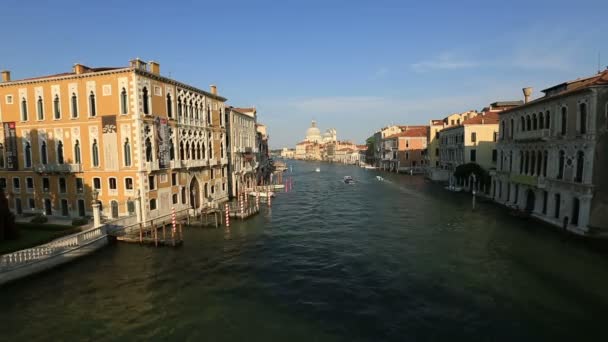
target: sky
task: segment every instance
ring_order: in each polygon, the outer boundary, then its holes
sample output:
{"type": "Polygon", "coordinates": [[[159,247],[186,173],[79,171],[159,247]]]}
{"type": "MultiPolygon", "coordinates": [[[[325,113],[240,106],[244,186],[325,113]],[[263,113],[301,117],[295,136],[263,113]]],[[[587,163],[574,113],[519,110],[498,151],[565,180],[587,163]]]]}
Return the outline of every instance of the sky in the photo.
{"type": "Polygon", "coordinates": [[[493,101],[522,99],[522,87],[534,87],[533,97],[541,96],[540,90],[563,81],[591,75],[598,71],[598,53],[602,70],[608,66],[607,21],[608,1],[518,1],[380,1],[289,1],[54,1],[4,0],[0,21],[0,68],[11,70],[13,79],[70,71],[76,62],[91,66],[125,66],[135,57],[160,62],[161,74],[203,89],[215,83],[220,94],[228,99],[228,104],[237,107],[256,106],[259,122],[268,125],[271,148],[292,147],[303,138],[311,120],[316,120],[320,129],[337,128],[339,139],[361,143],[381,127],[391,124],[428,124],[429,119],[442,118],[451,113],[482,108],[493,101]]]}

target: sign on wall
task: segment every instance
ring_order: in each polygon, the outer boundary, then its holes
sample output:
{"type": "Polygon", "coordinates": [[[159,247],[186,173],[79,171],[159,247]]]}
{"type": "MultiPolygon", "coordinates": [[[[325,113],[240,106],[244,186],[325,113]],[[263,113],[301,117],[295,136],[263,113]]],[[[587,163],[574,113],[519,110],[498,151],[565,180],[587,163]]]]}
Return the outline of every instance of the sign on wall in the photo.
{"type": "Polygon", "coordinates": [[[4,136],[5,145],[6,161],[6,165],[8,170],[18,170],[18,153],[16,131],[16,126],[15,122],[3,122],[4,136]]]}
{"type": "Polygon", "coordinates": [[[155,134],[157,154],[157,158],[159,162],[159,168],[168,168],[170,163],[170,155],[169,151],[170,149],[168,129],[168,122],[166,118],[156,117],[155,122],[156,134],[155,134]]]}

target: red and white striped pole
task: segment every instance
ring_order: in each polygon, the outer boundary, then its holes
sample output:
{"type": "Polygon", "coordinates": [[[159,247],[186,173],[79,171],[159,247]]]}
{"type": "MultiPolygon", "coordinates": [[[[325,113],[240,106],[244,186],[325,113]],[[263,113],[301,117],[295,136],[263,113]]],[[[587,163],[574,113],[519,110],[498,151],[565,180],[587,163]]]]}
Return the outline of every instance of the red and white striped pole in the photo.
{"type": "Polygon", "coordinates": [[[225,221],[226,227],[230,227],[230,223],[229,210],[229,205],[227,202],[225,205],[225,221]]]}
{"type": "Polygon", "coordinates": [[[256,208],[259,212],[260,202],[260,194],[258,190],[256,193],[256,208]]]}
{"type": "Polygon", "coordinates": [[[267,192],[268,206],[271,207],[271,201],[272,203],[271,197],[271,193],[272,192],[268,191],[267,192]]]}
{"type": "Polygon", "coordinates": [[[176,216],[175,209],[176,208],[172,207],[172,216],[171,214],[172,222],[172,236],[173,244],[175,245],[176,226],[176,216]]]}
{"type": "Polygon", "coordinates": [[[240,197],[239,201],[240,203],[240,212],[242,216],[241,217],[243,220],[244,212],[244,195],[243,193],[240,197]]]}

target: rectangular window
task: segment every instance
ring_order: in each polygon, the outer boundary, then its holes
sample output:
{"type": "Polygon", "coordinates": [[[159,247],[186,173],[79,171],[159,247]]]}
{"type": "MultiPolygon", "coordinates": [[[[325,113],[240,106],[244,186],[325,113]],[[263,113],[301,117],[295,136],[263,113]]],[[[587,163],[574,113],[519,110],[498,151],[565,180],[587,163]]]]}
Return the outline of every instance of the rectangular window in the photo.
{"type": "Polygon", "coordinates": [[[43,192],[49,192],[50,190],[50,181],[48,177],[44,177],[43,179],[42,177],[42,182],[43,192]]]}
{"type": "Polygon", "coordinates": [[[495,162],[497,161],[497,151],[498,150],[494,149],[492,151],[492,161],[495,162]]]}
{"type": "Polygon", "coordinates": [[[156,199],[151,199],[149,203],[150,203],[150,210],[156,210],[157,206],[156,205],[156,199]]]}
{"type": "Polygon", "coordinates": [[[159,178],[160,183],[166,183],[168,182],[168,178],[167,174],[161,174],[159,178]]]}
{"type": "Polygon", "coordinates": [[[0,189],[1,189],[5,190],[6,188],[6,178],[0,178],[0,189]]]}
{"type": "Polygon", "coordinates": [[[177,184],[177,175],[176,173],[172,173],[171,176],[172,182],[172,186],[176,186],[177,184]]]}
{"type": "Polygon", "coordinates": [[[148,178],[149,186],[149,190],[155,190],[156,186],[155,181],[155,176],[153,175],[149,175],[148,178]]]}
{"type": "Polygon", "coordinates": [[[493,141],[496,142],[497,140],[497,132],[493,132],[493,141]]]}
{"type": "Polygon", "coordinates": [[[59,179],[59,192],[62,193],[66,193],[67,191],[67,186],[66,179],[62,177],[60,178],[59,179]]]}
{"type": "Polygon", "coordinates": [[[561,196],[558,192],[558,194],[555,194],[554,198],[555,206],[554,216],[555,218],[559,218],[560,209],[561,203],[561,196]]]}
{"type": "Polygon", "coordinates": [[[34,181],[32,177],[27,177],[26,180],[26,185],[27,191],[33,191],[34,189],[34,181]]]}
{"type": "Polygon", "coordinates": [[[93,189],[99,191],[101,191],[101,178],[96,177],[94,178],[93,179],[93,189]]]}
{"type": "Polygon", "coordinates": [[[13,104],[13,96],[11,95],[6,95],[5,101],[6,99],[6,104],[13,104]]]}
{"type": "Polygon", "coordinates": [[[84,191],[84,182],[82,178],[76,178],[76,191],[79,193],[83,193],[84,191]]]}
{"type": "Polygon", "coordinates": [[[472,132],[471,135],[471,142],[476,142],[476,132],[472,132]]]}
{"type": "Polygon", "coordinates": [[[20,178],[13,178],[13,187],[14,191],[19,192],[20,190],[20,178]]]}
{"type": "Polygon", "coordinates": [[[33,198],[29,198],[28,201],[29,208],[33,210],[36,209],[35,203],[35,199],[33,198]]]}
{"type": "Polygon", "coordinates": [[[117,185],[116,178],[109,178],[109,189],[112,190],[117,190],[117,185]]]}
{"type": "Polygon", "coordinates": [[[547,213],[547,207],[548,197],[548,193],[547,191],[543,191],[543,198],[542,213],[546,215],[547,213]]]}
{"type": "Polygon", "coordinates": [[[133,190],[133,182],[132,178],[125,178],[125,189],[128,190],[133,190]]]}
{"type": "Polygon", "coordinates": [[[435,156],[439,156],[439,150],[437,147],[435,150],[435,156]]]}
{"type": "Polygon", "coordinates": [[[477,150],[473,149],[471,150],[470,151],[470,161],[472,162],[476,162],[476,151],[477,150]]]}
{"type": "Polygon", "coordinates": [[[177,204],[178,202],[178,196],[177,194],[173,194],[172,197],[172,202],[173,204],[177,204]]]}

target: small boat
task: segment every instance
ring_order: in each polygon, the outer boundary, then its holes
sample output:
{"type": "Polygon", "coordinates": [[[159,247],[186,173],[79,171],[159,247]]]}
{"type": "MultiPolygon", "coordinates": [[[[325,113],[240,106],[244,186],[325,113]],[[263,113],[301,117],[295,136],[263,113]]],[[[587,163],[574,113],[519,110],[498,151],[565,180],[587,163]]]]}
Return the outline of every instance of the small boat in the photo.
{"type": "Polygon", "coordinates": [[[384,178],[383,177],[378,175],[377,177],[376,175],[377,180],[380,181],[384,181],[384,178]]]}
{"type": "Polygon", "coordinates": [[[273,197],[275,197],[275,193],[273,192],[266,192],[260,191],[262,192],[253,191],[249,193],[249,196],[256,197],[259,193],[259,197],[262,198],[267,198],[268,196],[273,197]]]}
{"type": "Polygon", "coordinates": [[[355,183],[354,179],[350,176],[345,176],[343,180],[345,182],[343,183],[349,184],[353,184],[355,183]]]}
{"type": "Polygon", "coordinates": [[[316,168],[315,171],[316,172],[320,172],[320,168],[316,168]]]}
{"type": "Polygon", "coordinates": [[[368,169],[378,169],[374,166],[370,165],[367,165],[363,168],[368,169]]]}
{"type": "Polygon", "coordinates": [[[456,192],[461,192],[462,190],[462,188],[461,187],[457,187],[452,185],[448,186],[446,186],[445,189],[449,191],[456,192]]]}

